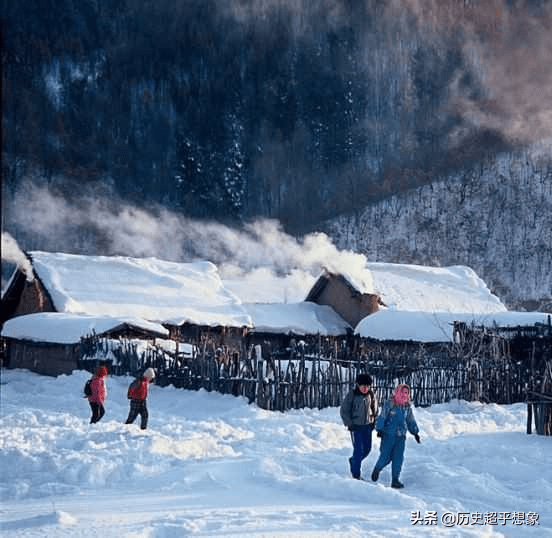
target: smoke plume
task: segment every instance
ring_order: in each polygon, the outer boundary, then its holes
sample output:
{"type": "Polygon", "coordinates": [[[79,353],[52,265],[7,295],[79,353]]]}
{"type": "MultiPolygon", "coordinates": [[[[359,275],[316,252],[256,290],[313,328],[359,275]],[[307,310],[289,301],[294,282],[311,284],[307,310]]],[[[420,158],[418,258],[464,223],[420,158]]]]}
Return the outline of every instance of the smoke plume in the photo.
{"type": "Polygon", "coordinates": [[[21,235],[32,238],[33,250],[103,255],[120,255],[136,257],[155,257],[170,261],[208,260],[218,265],[223,278],[245,277],[249,274],[258,279],[264,269],[283,279],[316,278],[324,268],[330,271],[345,272],[366,292],[373,288],[365,257],[351,251],[340,251],[324,233],[313,233],[297,239],[285,233],[278,222],[273,220],[259,220],[235,229],[216,222],[198,221],[182,217],[162,207],[146,209],[116,201],[115,196],[84,196],[69,200],[61,194],[55,194],[46,187],[27,183],[24,189],[20,189],[10,204],[10,221],[17,222],[21,235]]]}
{"type": "Polygon", "coordinates": [[[24,272],[28,281],[31,282],[34,280],[34,276],[32,266],[29,260],[23,251],[21,250],[16,241],[8,232],[2,232],[1,237],[1,244],[2,260],[16,264],[18,268],[24,272]]]}

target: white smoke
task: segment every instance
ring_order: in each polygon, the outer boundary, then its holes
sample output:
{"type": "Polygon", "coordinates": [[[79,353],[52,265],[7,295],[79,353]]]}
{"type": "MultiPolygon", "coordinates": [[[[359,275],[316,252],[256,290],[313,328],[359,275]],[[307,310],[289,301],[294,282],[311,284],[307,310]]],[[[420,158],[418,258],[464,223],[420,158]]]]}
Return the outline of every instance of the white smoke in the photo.
{"type": "Polygon", "coordinates": [[[155,257],[170,261],[210,260],[218,266],[222,278],[256,281],[263,275],[280,279],[285,297],[279,299],[292,301],[301,298],[324,269],[345,274],[363,291],[371,293],[373,286],[365,256],[351,251],[338,250],[326,234],[313,233],[297,239],[284,232],[276,220],[259,220],[236,229],[214,222],[205,222],[182,217],[166,209],[158,207],[149,210],[116,201],[113,196],[84,196],[72,201],[53,193],[46,187],[29,184],[19,190],[10,206],[12,213],[11,217],[25,234],[32,237],[37,250],[105,255],[121,255],[137,257],[155,257]]]}
{"type": "Polygon", "coordinates": [[[23,251],[21,250],[16,241],[8,232],[2,232],[1,237],[1,244],[2,260],[15,263],[20,270],[24,272],[28,281],[31,282],[34,280],[33,268],[31,263],[23,251]]]}

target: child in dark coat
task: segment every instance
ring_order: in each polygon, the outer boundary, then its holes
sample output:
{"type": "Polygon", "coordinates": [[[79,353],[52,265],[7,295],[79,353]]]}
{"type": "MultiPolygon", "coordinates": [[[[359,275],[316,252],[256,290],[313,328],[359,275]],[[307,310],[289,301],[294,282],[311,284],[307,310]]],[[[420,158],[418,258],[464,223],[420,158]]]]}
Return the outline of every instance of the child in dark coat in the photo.
{"type": "Polygon", "coordinates": [[[92,412],[90,423],[95,423],[101,420],[105,413],[104,403],[107,395],[107,391],[105,383],[105,379],[108,373],[106,366],[101,366],[97,368],[96,372],[91,381],[90,387],[92,392],[88,399],[92,412]]]}
{"type": "Polygon", "coordinates": [[[353,453],[349,460],[351,475],[356,479],[360,479],[361,475],[361,466],[362,462],[368,455],[371,449],[372,441],[372,432],[374,428],[374,424],[378,411],[378,404],[376,396],[371,388],[372,384],[372,379],[370,375],[366,374],[358,374],[355,386],[345,397],[340,407],[340,415],[345,426],[349,429],[353,446],[353,453]]]}
{"type": "Polygon", "coordinates": [[[410,395],[410,389],[407,385],[401,384],[394,390],[393,400],[388,400],[384,403],[381,413],[377,418],[375,427],[381,440],[379,458],[375,465],[371,477],[373,481],[377,481],[381,470],[391,462],[392,466],[392,481],[391,486],[396,489],[405,487],[399,480],[403,462],[407,430],[413,435],[418,443],[420,443],[419,430],[409,401],[410,395]]]}
{"type": "Polygon", "coordinates": [[[131,387],[128,394],[130,405],[129,414],[125,424],[132,424],[139,414],[141,418],[141,429],[146,430],[149,416],[147,406],[148,387],[155,377],[155,370],[152,368],[147,368],[143,375],[138,381],[136,388],[131,387]]]}

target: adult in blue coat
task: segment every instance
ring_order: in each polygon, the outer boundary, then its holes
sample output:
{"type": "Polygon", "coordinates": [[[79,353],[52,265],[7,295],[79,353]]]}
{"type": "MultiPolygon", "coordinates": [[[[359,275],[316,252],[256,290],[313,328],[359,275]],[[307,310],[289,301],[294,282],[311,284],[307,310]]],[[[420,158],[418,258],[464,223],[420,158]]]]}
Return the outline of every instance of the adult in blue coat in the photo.
{"type": "Polygon", "coordinates": [[[372,444],[372,433],[375,421],[378,411],[378,403],[377,398],[372,389],[372,379],[370,375],[361,373],[357,375],[355,387],[350,390],[345,397],[340,407],[340,415],[344,424],[350,432],[353,449],[353,455],[349,458],[350,470],[354,479],[361,479],[361,469],[362,461],[367,457],[370,452],[372,444]]]}
{"type": "Polygon", "coordinates": [[[402,384],[395,389],[392,400],[385,401],[380,414],[376,420],[375,427],[378,435],[381,439],[380,448],[380,456],[374,467],[371,477],[373,481],[377,481],[381,470],[390,463],[392,464],[392,480],[391,487],[396,488],[403,488],[404,486],[399,479],[404,457],[405,444],[407,431],[411,433],[420,444],[419,430],[410,403],[410,389],[408,385],[402,384]]]}

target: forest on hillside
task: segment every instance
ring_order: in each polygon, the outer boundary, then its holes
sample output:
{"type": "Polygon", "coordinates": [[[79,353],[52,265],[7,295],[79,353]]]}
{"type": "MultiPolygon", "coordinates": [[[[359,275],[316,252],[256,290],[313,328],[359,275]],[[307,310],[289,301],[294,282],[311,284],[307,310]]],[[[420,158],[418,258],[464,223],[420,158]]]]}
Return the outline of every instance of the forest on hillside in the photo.
{"type": "MultiPolygon", "coordinates": [[[[321,0],[315,3],[304,0],[116,0],[107,3],[91,0],[2,0],[2,172],[3,226],[27,248],[41,248],[31,234],[41,223],[32,221],[24,203],[36,190],[63,199],[76,212],[92,199],[118,200],[139,207],[161,207],[186,217],[239,225],[257,218],[276,219],[289,234],[302,235],[337,217],[354,215],[403,192],[407,196],[434,182],[467,175],[552,136],[550,121],[552,58],[552,9],[544,0],[418,0],[321,0]]],[[[91,227],[81,228],[78,250],[94,253],[105,243],[91,227]]],[[[544,167],[537,167],[536,182],[548,177],[544,167]]],[[[436,254],[436,264],[448,258],[444,255],[436,254]]]]}
{"type": "Polygon", "coordinates": [[[497,121],[483,120],[496,112],[503,115],[511,112],[498,102],[482,73],[487,45],[499,52],[522,18],[541,21],[543,8],[535,1],[516,9],[510,2],[479,2],[479,8],[451,14],[458,22],[437,21],[398,2],[330,0],[318,2],[187,0],[178,2],[133,0],[99,3],[92,0],[23,0],[3,5],[2,59],[3,67],[3,175],[12,189],[31,174],[69,192],[68,185],[95,187],[98,182],[109,182],[121,196],[158,202],[194,217],[226,217],[236,220],[261,215],[281,220],[291,232],[309,229],[322,219],[431,180],[435,173],[458,168],[510,147],[513,142],[497,121]],[[504,18],[504,29],[497,39],[495,26],[504,18]]]}
{"type": "Polygon", "coordinates": [[[420,264],[434,266],[468,265],[484,278],[487,285],[511,310],[534,310],[552,312],[552,164],[526,152],[502,156],[469,174],[465,172],[418,188],[408,193],[401,193],[369,206],[362,211],[338,217],[327,222],[324,228],[340,248],[361,252],[374,261],[420,264]]]}

